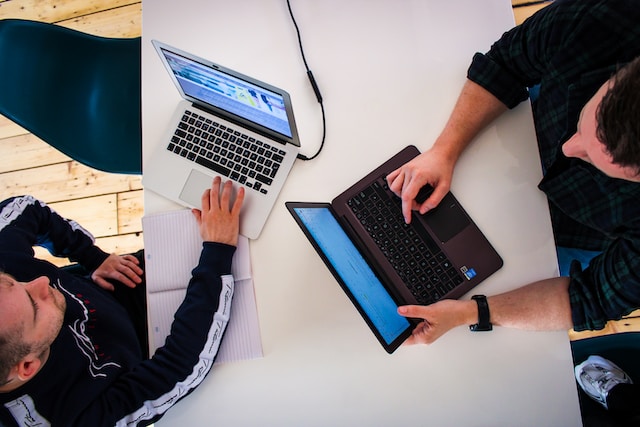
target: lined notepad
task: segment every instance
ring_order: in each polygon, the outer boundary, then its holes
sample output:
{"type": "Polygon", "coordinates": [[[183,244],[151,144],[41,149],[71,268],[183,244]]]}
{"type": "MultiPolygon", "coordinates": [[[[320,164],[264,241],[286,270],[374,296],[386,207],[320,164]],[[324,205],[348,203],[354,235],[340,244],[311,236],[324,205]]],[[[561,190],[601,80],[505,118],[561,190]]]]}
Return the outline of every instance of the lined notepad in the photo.
{"type": "MultiPolygon", "coordinates": [[[[145,258],[151,354],[163,344],[169,333],[174,314],[184,298],[192,269],[197,265],[202,247],[202,240],[193,214],[188,209],[148,215],[142,218],[145,258]]],[[[235,282],[235,291],[232,303],[231,318],[215,363],[221,363],[262,357],[262,350],[250,262],[249,243],[246,237],[240,236],[237,249],[233,257],[232,272],[235,282]]]]}

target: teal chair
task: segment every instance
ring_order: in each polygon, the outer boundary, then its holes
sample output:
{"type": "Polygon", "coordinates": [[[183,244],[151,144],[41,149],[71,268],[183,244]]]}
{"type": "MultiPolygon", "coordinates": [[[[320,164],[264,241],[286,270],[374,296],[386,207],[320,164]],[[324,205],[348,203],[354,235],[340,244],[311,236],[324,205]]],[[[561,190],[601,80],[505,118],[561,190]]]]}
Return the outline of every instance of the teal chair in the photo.
{"type": "Polygon", "coordinates": [[[0,113],[71,158],[90,167],[107,172],[129,174],[141,174],[141,38],[107,38],[95,36],[51,24],[17,19],[0,20],[0,113]]]}

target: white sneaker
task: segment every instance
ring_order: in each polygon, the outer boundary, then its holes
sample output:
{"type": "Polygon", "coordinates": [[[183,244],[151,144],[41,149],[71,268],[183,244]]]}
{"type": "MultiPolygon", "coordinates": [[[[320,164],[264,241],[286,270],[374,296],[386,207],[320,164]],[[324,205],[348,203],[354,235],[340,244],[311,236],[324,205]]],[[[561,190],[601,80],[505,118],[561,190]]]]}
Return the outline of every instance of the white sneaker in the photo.
{"type": "Polygon", "coordinates": [[[626,373],[616,365],[610,361],[599,356],[590,356],[588,359],[575,367],[575,376],[579,385],[585,393],[608,409],[607,402],[607,398],[608,394],[613,387],[622,383],[633,383],[626,373]]]}

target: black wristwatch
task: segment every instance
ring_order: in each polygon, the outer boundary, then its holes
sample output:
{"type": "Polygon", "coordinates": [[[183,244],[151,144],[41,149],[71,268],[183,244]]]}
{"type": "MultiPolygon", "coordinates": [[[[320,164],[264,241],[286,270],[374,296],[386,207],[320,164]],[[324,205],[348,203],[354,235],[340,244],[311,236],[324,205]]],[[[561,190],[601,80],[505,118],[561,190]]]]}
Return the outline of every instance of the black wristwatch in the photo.
{"type": "Polygon", "coordinates": [[[470,330],[474,332],[481,331],[492,331],[492,325],[490,321],[490,314],[486,296],[482,295],[475,295],[471,298],[476,301],[478,308],[478,323],[469,326],[470,330]]]}

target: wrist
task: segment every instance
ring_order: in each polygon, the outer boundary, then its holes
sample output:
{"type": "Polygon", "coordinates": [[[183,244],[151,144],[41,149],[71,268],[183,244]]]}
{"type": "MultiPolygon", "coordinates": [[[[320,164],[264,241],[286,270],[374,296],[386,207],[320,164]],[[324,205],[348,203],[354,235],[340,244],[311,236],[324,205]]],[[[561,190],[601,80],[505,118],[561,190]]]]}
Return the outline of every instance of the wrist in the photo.
{"type": "Polygon", "coordinates": [[[474,300],[455,300],[457,305],[458,311],[456,326],[466,326],[477,323],[478,319],[478,315],[477,304],[474,300]]]}
{"type": "Polygon", "coordinates": [[[443,132],[434,142],[432,146],[429,150],[433,153],[437,153],[439,158],[451,165],[455,165],[464,148],[457,141],[455,137],[453,137],[446,132],[443,132]]]}

